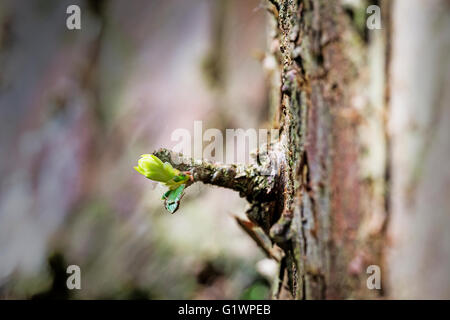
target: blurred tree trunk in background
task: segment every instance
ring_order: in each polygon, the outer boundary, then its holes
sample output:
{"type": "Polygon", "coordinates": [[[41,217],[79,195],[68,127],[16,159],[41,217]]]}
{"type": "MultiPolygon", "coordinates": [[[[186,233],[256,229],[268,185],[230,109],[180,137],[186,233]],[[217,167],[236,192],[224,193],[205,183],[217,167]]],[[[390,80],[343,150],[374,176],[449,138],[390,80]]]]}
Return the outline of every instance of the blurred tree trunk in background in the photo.
{"type": "Polygon", "coordinates": [[[393,7],[393,43],[391,59],[391,77],[389,85],[391,94],[389,112],[389,131],[391,135],[391,166],[390,221],[388,232],[389,246],[388,259],[390,291],[393,297],[404,298],[450,299],[450,170],[447,164],[450,155],[450,1],[419,1],[397,1],[393,7]]]}
{"type": "MultiPolygon", "coordinates": [[[[286,254],[284,261],[286,268],[278,298],[314,299],[329,298],[374,298],[381,297],[406,298],[450,298],[450,236],[447,230],[450,225],[449,170],[445,163],[450,156],[450,107],[449,84],[450,7],[447,1],[383,1],[374,3],[381,9],[381,29],[367,29],[366,20],[374,11],[368,14],[366,10],[371,3],[365,1],[273,0],[270,4],[271,22],[267,57],[263,63],[271,76],[271,101],[285,154],[287,167],[282,169],[282,192],[278,214],[291,222],[288,235],[278,242],[286,254]],[[379,266],[381,271],[381,289],[368,289],[367,281],[375,269],[366,270],[371,265],[379,266]]],[[[281,231],[280,219],[276,227],[281,231]]]]}

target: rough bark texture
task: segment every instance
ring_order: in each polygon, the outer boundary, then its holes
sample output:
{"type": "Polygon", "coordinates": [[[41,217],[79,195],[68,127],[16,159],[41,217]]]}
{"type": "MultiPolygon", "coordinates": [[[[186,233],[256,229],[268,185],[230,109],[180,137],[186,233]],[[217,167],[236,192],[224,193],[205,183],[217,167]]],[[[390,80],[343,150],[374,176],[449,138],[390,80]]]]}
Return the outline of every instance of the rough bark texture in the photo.
{"type": "Polygon", "coordinates": [[[386,216],[387,141],[384,120],[386,104],[387,37],[388,27],[365,35],[365,18],[359,21],[354,17],[365,17],[366,3],[346,8],[338,1],[310,0],[273,0],[268,3],[270,19],[269,51],[264,60],[271,84],[270,99],[275,120],[275,128],[279,128],[279,141],[268,146],[269,152],[265,162],[247,167],[236,165],[226,166],[188,159],[180,162],[167,150],[159,150],[154,154],[181,170],[190,170],[195,180],[236,190],[250,202],[250,209],[246,212],[250,222],[237,221],[268,255],[279,262],[279,277],[274,286],[273,297],[283,299],[365,298],[381,296],[382,290],[369,290],[366,285],[366,267],[372,264],[382,266],[381,254],[386,216]]]}
{"type": "Polygon", "coordinates": [[[281,132],[281,144],[285,154],[285,164],[280,173],[280,219],[271,229],[271,235],[285,251],[283,285],[277,297],[301,299],[342,298],[449,298],[450,241],[448,234],[450,202],[448,197],[449,173],[444,164],[450,155],[448,145],[449,129],[449,88],[450,8],[448,1],[377,1],[382,10],[382,30],[368,30],[365,25],[367,2],[361,1],[350,7],[349,2],[312,0],[272,0],[270,10],[274,18],[270,42],[271,56],[278,66],[271,71],[273,85],[272,100],[281,132]],[[382,290],[369,290],[366,285],[367,267],[373,264],[381,267],[382,275],[382,290]]]}
{"type": "MultiPolygon", "coordinates": [[[[448,212],[450,205],[448,196],[449,170],[436,170],[450,155],[447,141],[450,124],[448,85],[450,72],[448,53],[450,46],[449,28],[450,8],[447,2],[438,0],[428,3],[416,1],[377,2],[382,10],[382,29],[369,31],[366,27],[366,9],[369,3],[362,1],[350,5],[339,1],[311,0],[273,0],[268,2],[270,17],[269,51],[264,60],[271,84],[270,99],[276,126],[279,130],[279,141],[268,146],[269,158],[252,166],[224,166],[191,160],[175,166],[182,170],[191,170],[195,180],[237,190],[252,205],[247,212],[250,222],[238,219],[239,223],[267,254],[279,262],[279,276],[274,286],[273,297],[283,299],[392,298],[450,298],[450,285],[447,273],[450,267],[450,241],[446,229],[450,224],[448,212]],[[367,285],[369,265],[381,267],[382,290],[370,290],[367,285]],[[431,275],[423,274],[424,270],[430,270],[431,275]]],[[[166,149],[155,152],[163,161],[175,162],[166,149]]]]}
{"type": "MultiPolygon", "coordinates": [[[[368,290],[366,286],[366,267],[371,264],[381,265],[382,228],[385,219],[384,184],[386,172],[386,146],[383,116],[385,97],[383,84],[385,71],[384,58],[384,31],[379,30],[366,41],[358,31],[358,27],[338,1],[271,1],[274,20],[270,43],[271,53],[278,66],[272,73],[273,78],[281,78],[281,84],[274,80],[273,103],[276,109],[285,160],[280,179],[283,190],[279,195],[280,220],[271,228],[271,237],[283,248],[286,255],[283,262],[287,274],[279,276],[284,281],[276,297],[302,299],[373,297],[382,293],[368,290]],[[379,65],[371,69],[367,62],[370,49],[382,60],[370,59],[379,65]],[[364,141],[358,137],[362,130],[371,137],[370,141],[364,141]],[[378,100],[370,98],[371,91],[378,100]],[[361,120],[368,113],[367,121],[361,120]]],[[[366,6],[352,10],[365,10],[366,6]]]]}

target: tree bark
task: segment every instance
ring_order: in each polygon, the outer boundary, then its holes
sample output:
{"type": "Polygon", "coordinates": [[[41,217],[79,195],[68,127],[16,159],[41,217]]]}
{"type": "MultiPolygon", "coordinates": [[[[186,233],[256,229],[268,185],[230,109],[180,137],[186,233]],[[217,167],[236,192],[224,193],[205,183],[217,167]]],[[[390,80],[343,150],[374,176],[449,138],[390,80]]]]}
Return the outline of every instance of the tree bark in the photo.
{"type": "Polygon", "coordinates": [[[280,186],[274,218],[277,222],[270,228],[270,236],[284,251],[279,285],[274,298],[314,299],[331,298],[449,298],[450,240],[446,230],[450,224],[448,188],[450,170],[440,170],[449,156],[450,97],[446,89],[449,85],[449,5],[444,1],[380,1],[382,30],[366,29],[366,9],[369,4],[362,2],[351,5],[338,1],[306,0],[271,0],[269,8],[272,18],[267,63],[271,77],[271,99],[285,160],[280,172],[280,186]],[[366,283],[370,264],[381,267],[382,290],[370,290],[366,283]],[[422,274],[429,269],[432,275],[422,274]]]}
{"type": "Polygon", "coordinates": [[[188,159],[180,162],[170,151],[163,149],[154,153],[164,161],[169,161],[178,169],[191,171],[193,180],[237,190],[249,201],[248,221],[237,218],[238,222],[268,255],[279,263],[279,273],[274,285],[273,297],[279,299],[399,298],[449,298],[450,239],[446,230],[450,225],[448,186],[450,182],[450,170],[436,170],[450,155],[450,148],[446,140],[450,135],[450,94],[445,90],[450,84],[450,66],[447,52],[450,48],[450,5],[444,1],[380,1],[382,28],[371,30],[366,25],[368,4],[362,1],[348,4],[338,1],[312,0],[272,0],[268,2],[270,15],[269,51],[264,59],[271,86],[270,99],[279,139],[267,145],[267,155],[260,151],[258,165],[222,165],[188,159]],[[368,280],[371,275],[380,278],[381,285],[371,286],[368,280]]]}
{"type": "MultiPolygon", "coordinates": [[[[349,16],[339,1],[271,1],[274,20],[270,42],[271,54],[278,67],[271,74],[282,81],[273,80],[273,106],[277,111],[277,120],[286,161],[281,172],[283,192],[280,192],[278,221],[271,229],[271,236],[285,252],[284,268],[287,274],[281,274],[282,286],[275,297],[281,298],[310,299],[364,297],[378,296],[381,292],[371,292],[366,287],[366,265],[381,264],[381,249],[385,216],[386,136],[384,129],[383,116],[385,105],[384,81],[386,68],[384,62],[386,32],[380,29],[368,42],[358,30],[363,29],[349,16]],[[371,51],[376,59],[367,59],[371,51]],[[365,141],[358,136],[371,137],[365,141]]],[[[365,7],[349,8],[357,15],[365,12],[365,7]]]]}

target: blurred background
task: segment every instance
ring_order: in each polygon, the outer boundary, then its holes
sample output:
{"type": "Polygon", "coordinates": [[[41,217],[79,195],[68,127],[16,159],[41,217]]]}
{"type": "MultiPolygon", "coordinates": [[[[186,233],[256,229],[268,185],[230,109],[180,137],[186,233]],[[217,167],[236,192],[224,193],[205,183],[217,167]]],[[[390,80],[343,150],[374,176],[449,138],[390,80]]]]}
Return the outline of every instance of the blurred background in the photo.
{"type": "Polygon", "coordinates": [[[268,110],[267,87],[261,61],[266,44],[266,13],[259,0],[243,1],[176,0],[144,1],[0,1],[0,298],[69,298],[224,299],[228,298],[263,299],[269,297],[269,282],[263,254],[235,222],[231,214],[243,215],[247,203],[233,191],[197,184],[188,189],[182,205],[174,215],[167,213],[160,198],[164,190],[132,170],[139,156],[161,147],[172,148],[171,133],[180,127],[192,131],[194,120],[203,120],[203,128],[267,128],[268,110]],[[73,264],[80,266],[82,290],[66,289],[66,267],[73,264]],[[75,3],[81,7],[81,30],[66,29],[67,7],[75,3]]]}

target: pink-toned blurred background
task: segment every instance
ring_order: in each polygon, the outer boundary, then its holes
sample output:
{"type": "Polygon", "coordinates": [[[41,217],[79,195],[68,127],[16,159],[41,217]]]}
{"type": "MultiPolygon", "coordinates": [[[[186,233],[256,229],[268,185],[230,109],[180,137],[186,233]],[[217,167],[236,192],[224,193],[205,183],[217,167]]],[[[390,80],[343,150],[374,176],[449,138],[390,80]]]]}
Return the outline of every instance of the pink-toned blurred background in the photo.
{"type": "Polygon", "coordinates": [[[257,263],[264,258],[261,252],[235,223],[231,214],[243,214],[247,203],[232,191],[199,185],[189,188],[181,207],[174,216],[165,212],[160,198],[163,190],[132,170],[140,154],[151,152],[160,147],[174,147],[171,134],[177,127],[192,130],[194,120],[203,120],[203,128],[258,128],[267,125],[267,86],[260,61],[266,42],[266,13],[259,0],[88,1],[10,1],[0,2],[0,6],[0,298],[172,298],[267,298],[269,281],[258,272],[257,263]],[[69,291],[65,287],[66,267],[72,264],[81,266],[82,290],[69,291]],[[81,30],[67,30],[66,25],[66,7],[77,3],[81,9],[81,30]]]}

